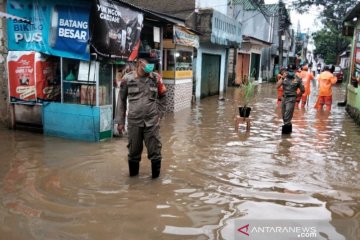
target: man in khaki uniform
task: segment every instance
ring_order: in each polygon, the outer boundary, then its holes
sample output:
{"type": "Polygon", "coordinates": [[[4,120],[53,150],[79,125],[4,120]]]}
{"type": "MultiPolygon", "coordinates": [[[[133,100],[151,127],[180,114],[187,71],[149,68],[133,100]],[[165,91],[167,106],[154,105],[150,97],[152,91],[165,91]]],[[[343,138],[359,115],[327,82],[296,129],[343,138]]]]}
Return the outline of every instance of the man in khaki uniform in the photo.
{"type": "Polygon", "coordinates": [[[301,96],[305,92],[305,88],[302,84],[302,80],[296,76],[296,65],[289,65],[286,73],[284,78],[282,78],[278,81],[276,86],[279,88],[282,86],[283,90],[282,109],[283,120],[284,124],[282,127],[282,134],[290,134],[292,131],[292,121],[296,100],[298,95],[301,96]],[[298,88],[300,91],[299,95],[297,92],[298,88]]]}
{"type": "Polygon", "coordinates": [[[166,104],[166,89],[160,76],[156,73],[152,72],[154,66],[143,59],[139,59],[136,65],[136,70],[125,75],[121,83],[119,97],[114,121],[118,124],[118,129],[120,133],[124,130],[125,122],[125,116],[127,108],[127,99],[128,101],[128,113],[127,117],[128,123],[128,136],[129,140],[128,149],[128,156],[129,172],[130,176],[136,176],[139,172],[139,165],[143,148],[144,141],[148,152],[148,157],[151,161],[152,171],[152,178],[156,178],[160,175],[161,161],[161,149],[162,145],[160,141],[159,128],[159,123],[165,112],[166,104]]]}

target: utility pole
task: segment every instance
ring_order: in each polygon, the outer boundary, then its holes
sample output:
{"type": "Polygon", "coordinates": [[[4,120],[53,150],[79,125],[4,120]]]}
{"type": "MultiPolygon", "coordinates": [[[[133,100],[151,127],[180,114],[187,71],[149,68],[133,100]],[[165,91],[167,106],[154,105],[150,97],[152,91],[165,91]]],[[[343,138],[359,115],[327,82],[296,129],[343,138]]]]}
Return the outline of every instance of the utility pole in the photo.
{"type": "Polygon", "coordinates": [[[279,36],[279,67],[282,67],[283,65],[283,46],[284,42],[283,37],[285,30],[284,32],[285,20],[283,14],[283,4],[282,0],[279,0],[279,32],[278,30],[279,36]]]}

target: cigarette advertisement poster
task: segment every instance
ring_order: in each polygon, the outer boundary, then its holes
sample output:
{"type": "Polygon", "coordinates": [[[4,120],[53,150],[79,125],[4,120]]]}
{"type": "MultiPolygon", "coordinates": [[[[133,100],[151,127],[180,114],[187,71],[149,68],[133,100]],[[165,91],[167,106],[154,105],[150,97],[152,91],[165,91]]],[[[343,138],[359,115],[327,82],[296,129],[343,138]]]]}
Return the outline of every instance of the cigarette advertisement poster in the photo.
{"type": "Polygon", "coordinates": [[[109,0],[93,0],[93,7],[91,11],[91,37],[92,35],[91,45],[95,52],[105,57],[116,58],[120,58],[125,60],[132,61],[136,58],[140,44],[140,35],[143,25],[143,15],[142,13],[123,6],[119,3],[109,0]]]}
{"type": "Polygon", "coordinates": [[[10,51],[7,58],[8,66],[8,84],[9,88],[10,102],[35,102],[36,100],[35,73],[34,65],[35,57],[35,52],[29,51],[15,51],[17,52],[10,51]]]}

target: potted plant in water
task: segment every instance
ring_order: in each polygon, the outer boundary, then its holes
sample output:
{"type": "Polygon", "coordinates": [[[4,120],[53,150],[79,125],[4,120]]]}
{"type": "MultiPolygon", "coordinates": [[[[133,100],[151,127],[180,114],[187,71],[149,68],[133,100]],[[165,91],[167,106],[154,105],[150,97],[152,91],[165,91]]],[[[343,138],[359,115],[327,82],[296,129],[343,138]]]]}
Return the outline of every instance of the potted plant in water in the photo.
{"type": "Polygon", "coordinates": [[[250,116],[251,108],[252,107],[248,107],[248,105],[255,95],[255,91],[254,78],[250,78],[250,80],[245,79],[244,82],[241,87],[242,93],[242,98],[243,106],[239,106],[239,113],[240,117],[244,118],[248,118],[250,116]]]}

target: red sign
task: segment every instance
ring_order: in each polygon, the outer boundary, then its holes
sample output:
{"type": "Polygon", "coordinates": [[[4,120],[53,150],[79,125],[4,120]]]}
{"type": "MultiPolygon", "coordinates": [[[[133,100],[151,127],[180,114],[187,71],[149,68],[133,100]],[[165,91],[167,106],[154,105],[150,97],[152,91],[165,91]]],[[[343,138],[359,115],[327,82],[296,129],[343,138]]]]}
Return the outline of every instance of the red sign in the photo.
{"type": "Polygon", "coordinates": [[[7,58],[8,66],[8,74],[9,88],[10,102],[28,101],[32,102],[36,102],[35,74],[34,64],[35,58],[35,52],[31,51],[10,51],[7,58]]]}

